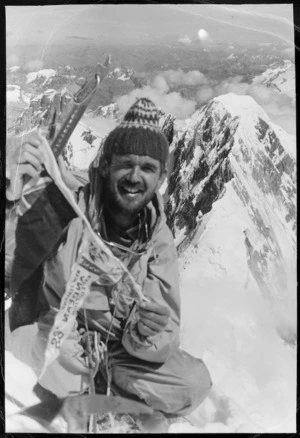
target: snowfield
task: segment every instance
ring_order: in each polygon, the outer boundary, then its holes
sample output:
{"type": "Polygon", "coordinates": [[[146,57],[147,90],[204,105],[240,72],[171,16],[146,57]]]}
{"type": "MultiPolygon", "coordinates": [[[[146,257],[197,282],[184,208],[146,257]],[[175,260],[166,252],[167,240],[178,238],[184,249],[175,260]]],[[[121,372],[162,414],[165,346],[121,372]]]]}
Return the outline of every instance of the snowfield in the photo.
{"type": "Polygon", "coordinates": [[[7,69],[9,72],[15,72],[19,70],[20,68],[20,66],[13,66],[7,69]]]}
{"type": "Polygon", "coordinates": [[[35,80],[41,78],[45,78],[43,85],[45,85],[48,80],[49,79],[57,74],[57,71],[53,69],[44,69],[36,72],[33,72],[29,73],[26,75],[27,79],[27,83],[33,82],[35,80]]]}
{"type": "Polygon", "coordinates": [[[28,104],[30,103],[30,96],[25,93],[22,91],[20,86],[18,85],[8,85],[7,87],[6,94],[6,98],[7,104],[20,103],[20,102],[28,104]]]}
{"type": "Polygon", "coordinates": [[[278,332],[286,332],[291,319],[296,330],[296,310],[294,298],[296,279],[289,290],[285,302],[290,299],[291,306],[286,306],[284,310],[280,308],[281,302],[277,302],[276,297],[267,300],[261,293],[247,270],[246,252],[244,241],[244,229],[251,229],[251,224],[244,211],[244,207],[229,182],[226,188],[226,195],[214,204],[215,211],[199,239],[195,238],[192,245],[180,259],[182,302],[182,320],[181,341],[182,347],[192,354],[203,359],[210,370],[214,386],[210,397],[191,416],[203,425],[204,432],[233,432],[264,433],[296,432],[296,346],[283,341],[278,332]]]}
{"type": "Polygon", "coordinates": [[[268,69],[260,75],[255,77],[253,80],[253,84],[262,84],[270,87],[274,89],[279,92],[283,93],[290,97],[291,99],[295,100],[295,67],[294,63],[289,60],[285,60],[282,66],[268,69]]]}
{"type": "Polygon", "coordinates": [[[8,102],[18,102],[20,99],[20,86],[16,85],[8,85],[7,88],[6,97],[8,102]]]}

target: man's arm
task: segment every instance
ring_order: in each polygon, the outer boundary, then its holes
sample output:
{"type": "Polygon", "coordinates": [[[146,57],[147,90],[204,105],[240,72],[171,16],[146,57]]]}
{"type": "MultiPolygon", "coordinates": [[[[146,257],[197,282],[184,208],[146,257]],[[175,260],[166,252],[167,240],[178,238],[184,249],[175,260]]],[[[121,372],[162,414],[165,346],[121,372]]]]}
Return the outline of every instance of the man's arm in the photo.
{"type": "Polygon", "coordinates": [[[177,254],[172,234],[168,227],[164,225],[157,234],[153,242],[156,254],[149,261],[147,276],[143,285],[143,292],[150,301],[149,303],[145,303],[145,307],[137,308],[133,309],[125,328],[122,343],[128,353],[141,359],[149,361],[162,363],[166,361],[179,346],[180,310],[179,276],[177,254]],[[149,331],[151,326],[152,333],[149,331]],[[148,332],[149,336],[145,336],[148,332]]]}
{"type": "MultiPolygon", "coordinates": [[[[12,305],[10,309],[10,315],[11,331],[19,326],[33,322],[37,313],[36,306],[38,295],[38,289],[42,272],[41,266],[56,244],[65,228],[76,214],[53,181],[49,182],[42,190],[34,203],[24,214],[17,218],[17,224],[13,243],[15,247],[13,257],[8,259],[7,268],[11,272],[10,279],[10,293],[13,299],[12,305]]],[[[19,200],[22,194],[25,177],[38,181],[40,173],[43,167],[44,160],[42,143],[48,141],[36,130],[21,137],[10,138],[8,144],[10,151],[8,162],[8,173],[10,184],[7,189],[7,196],[9,200],[19,200]]],[[[73,184],[70,188],[76,190],[74,179],[66,182],[67,185],[72,180],[73,184]]]]}

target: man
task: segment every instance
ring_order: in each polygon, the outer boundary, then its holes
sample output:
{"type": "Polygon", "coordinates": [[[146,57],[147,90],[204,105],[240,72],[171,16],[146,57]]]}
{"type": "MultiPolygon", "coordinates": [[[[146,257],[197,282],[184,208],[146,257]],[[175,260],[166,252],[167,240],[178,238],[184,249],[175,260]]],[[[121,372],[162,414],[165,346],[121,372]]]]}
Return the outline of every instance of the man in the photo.
{"type": "MultiPolygon", "coordinates": [[[[41,387],[59,396],[74,394],[95,383],[96,392],[105,392],[108,384],[112,393],[143,401],[156,410],[168,414],[183,415],[195,409],[206,397],[211,387],[211,381],[207,368],[201,360],[193,357],[179,348],[180,306],[177,255],[172,235],[167,225],[162,202],[158,189],[165,179],[169,150],[168,141],[160,129],[157,109],[149,99],[141,98],[129,109],[121,123],[106,138],[101,155],[91,165],[88,184],[79,183],[72,175],[63,172],[66,184],[70,187],[93,228],[113,253],[126,267],[142,290],[146,300],[137,305],[114,286],[96,281],[91,285],[89,293],[77,315],[76,323],[68,337],[62,344],[59,357],[47,369],[39,381],[41,387]],[[104,342],[108,348],[107,361],[98,361],[95,378],[92,383],[90,370],[94,362],[86,359],[92,350],[91,360],[104,342]]],[[[57,241],[43,258],[43,279],[39,278],[40,289],[38,300],[41,305],[36,315],[38,330],[34,337],[30,360],[38,375],[42,369],[48,337],[78,255],[83,233],[83,226],[81,218],[75,217],[56,230],[57,241]]],[[[10,183],[7,196],[12,201],[21,197],[24,174],[37,179],[42,169],[44,157],[40,145],[47,140],[38,133],[32,133],[25,138],[10,161],[10,183]]],[[[28,320],[13,328],[15,334],[20,333],[30,326],[28,320]]],[[[52,190],[52,206],[60,195],[52,190]]],[[[11,312],[11,325],[15,323],[14,316],[20,314],[11,312]]],[[[52,217],[60,213],[57,208],[52,217]]],[[[18,289],[17,297],[23,296],[18,289]]]]}

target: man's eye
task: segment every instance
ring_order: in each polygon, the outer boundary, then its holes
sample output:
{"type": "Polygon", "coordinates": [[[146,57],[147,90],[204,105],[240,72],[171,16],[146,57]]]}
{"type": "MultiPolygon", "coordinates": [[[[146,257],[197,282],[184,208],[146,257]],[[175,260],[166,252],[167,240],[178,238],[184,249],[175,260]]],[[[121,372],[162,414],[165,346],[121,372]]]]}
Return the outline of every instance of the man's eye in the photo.
{"type": "Polygon", "coordinates": [[[144,166],[142,169],[143,171],[148,172],[154,172],[154,169],[152,167],[148,166],[144,166]]]}
{"type": "Polygon", "coordinates": [[[117,164],[116,168],[121,170],[124,169],[128,169],[132,168],[132,164],[130,163],[122,163],[118,165],[117,164]]]}

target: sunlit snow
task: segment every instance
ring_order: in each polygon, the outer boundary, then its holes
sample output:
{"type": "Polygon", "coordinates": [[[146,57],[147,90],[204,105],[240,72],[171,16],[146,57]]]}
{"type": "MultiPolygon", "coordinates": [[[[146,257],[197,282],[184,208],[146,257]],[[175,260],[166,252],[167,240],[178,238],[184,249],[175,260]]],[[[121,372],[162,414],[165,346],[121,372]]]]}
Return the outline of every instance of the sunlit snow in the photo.
{"type": "Polygon", "coordinates": [[[43,69],[45,70],[40,70],[36,72],[32,72],[27,74],[26,76],[27,78],[27,83],[33,82],[35,80],[39,78],[45,78],[44,84],[46,83],[49,78],[57,74],[56,70],[52,69],[43,69]]]}
{"type": "MultiPolygon", "coordinates": [[[[296,398],[296,350],[281,339],[278,335],[278,324],[284,324],[284,318],[289,318],[291,308],[286,309],[282,319],[271,311],[272,307],[277,307],[276,296],[268,300],[262,295],[248,269],[244,238],[244,230],[253,228],[242,203],[228,182],[225,196],[214,204],[212,216],[201,236],[184,254],[180,259],[182,300],[182,321],[181,338],[183,348],[204,360],[211,372],[214,385],[212,395],[193,414],[205,432],[295,432],[296,398]]],[[[286,292],[294,303],[293,297],[296,285],[286,292]]]]}

